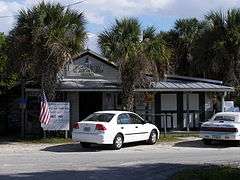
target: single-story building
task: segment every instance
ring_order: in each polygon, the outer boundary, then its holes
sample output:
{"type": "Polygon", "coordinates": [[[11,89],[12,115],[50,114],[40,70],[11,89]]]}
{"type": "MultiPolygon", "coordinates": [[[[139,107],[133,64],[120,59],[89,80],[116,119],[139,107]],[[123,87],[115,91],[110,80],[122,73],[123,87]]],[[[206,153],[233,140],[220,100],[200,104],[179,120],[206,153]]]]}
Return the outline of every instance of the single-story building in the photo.
{"type": "MultiPolygon", "coordinates": [[[[234,91],[233,87],[224,86],[222,82],[214,80],[180,76],[172,75],[167,75],[164,79],[158,82],[152,82],[148,88],[135,90],[136,99],[135,104],[135,111],[147,120],[162,128],[165,120],[167,121],[167,128],[174,129],[182,129],[186,128],[189,121],[190,128],[197,129],[200,123],[205,121],[214,113],[218,111],[223,111],[224,98],[227,93],[234,91]]],[[[120,109],[121,80],[119,71],[116,65],[112,63],[100,55],[90,50],[87,50],[78,57],[66,64],[64,69],[58,74],[59,82],[57,92],[57,101],[66,101],[70,102],[70,114],[71,124],[82,119],[91,113],[95,111],[103,110],[120,109]]],[[[39,89],[30,87],[26,87],[26,94],[28,101],[25,117],[25,128],[27,133],[39,132],[35,129],[40,129],[40,123],[38,122],[39,102],[39,89]]]]}

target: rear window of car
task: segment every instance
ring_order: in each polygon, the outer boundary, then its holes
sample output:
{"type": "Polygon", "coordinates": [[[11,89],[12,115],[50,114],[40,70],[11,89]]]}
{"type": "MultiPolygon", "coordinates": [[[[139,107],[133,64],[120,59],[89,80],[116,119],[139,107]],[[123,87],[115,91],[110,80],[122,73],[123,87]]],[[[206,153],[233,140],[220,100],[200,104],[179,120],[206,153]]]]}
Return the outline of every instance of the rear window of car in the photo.
{"type": "Polygon", "coordinates": [[[236,119],[236,117],[235,116],[225,115],[218,115],[220,116],[216,116],[214,119],[214,121],[230,121],[234,122],[236,119]]]}
{"type": "Polygon", "coordinates": [[[88,116],[88,117],[83,120],[84,121],[89,121],[104,122],[110,122],[113,117],[115,114],[107,113],[95,113],[88,116]]]}

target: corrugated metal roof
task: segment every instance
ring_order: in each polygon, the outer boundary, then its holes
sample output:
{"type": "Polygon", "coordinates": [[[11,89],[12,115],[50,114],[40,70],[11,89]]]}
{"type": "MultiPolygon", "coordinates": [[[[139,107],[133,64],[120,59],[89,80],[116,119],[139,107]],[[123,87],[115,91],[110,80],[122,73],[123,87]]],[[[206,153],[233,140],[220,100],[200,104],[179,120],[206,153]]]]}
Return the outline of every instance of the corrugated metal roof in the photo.
{"type": "Polygon", "coordinates": [[[62,81],[59,85],[59,89],[65,89],[63,90],[72,89],[117,89],[121,86],[115,83],[104,81],[98,80],[100,81],[82,81],[76,80],[78,81],[71,80],[73,81],[62,81]]]}
{"type": "MultiPolygon", "coordinates": [[[[151,83],[151,85],[149,88],[149,90],[154,91],[234,91],[234,88],[232,87],[212,83],[208,82],[189,81],[185,80],[176,80],[168,79],[163,81],[155,82],[151,83]]],[[[143,90],[142,88],[141,91],[143,90]]]]}
{"type": "MultiPolygon", "coordinates": [[[[160,91],[158,92],[165,91],[201,91],[208,92],[206,91],[215,92],[234,91],[234,88],[232,87],[206,82],[190,81],[182,80],[178,80],[166,79],[168,80],[164,80],[157,82],[152,82],[149,88],[143,89],[138,89],[135,91],[160,91]]],[[[108,90],[115,89],[119,89],[120,91],[121,86],[120,84],[111,82],[109,81],[103,80],[85,81],[87,80],[82,81],[78,80],[65,80],[60,83],[59,88],[59,89],[63,90],[76,89],[76,90],[93,89],[97,90],[97,89],[101,90],[102,89],[110,89],[108,90]]]]}

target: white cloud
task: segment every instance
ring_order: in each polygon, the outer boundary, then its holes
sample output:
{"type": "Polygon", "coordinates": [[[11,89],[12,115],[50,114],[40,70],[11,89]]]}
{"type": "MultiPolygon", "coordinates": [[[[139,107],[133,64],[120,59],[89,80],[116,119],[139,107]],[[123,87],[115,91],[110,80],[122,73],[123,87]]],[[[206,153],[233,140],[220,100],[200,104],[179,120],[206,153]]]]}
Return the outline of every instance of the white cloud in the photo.
{"type": "Polygon", "coordinates": [[[99,52],[99,50],[97,42],[97,35],[93,33],[89,32],[87,34],[88,39],[87,44],[87,48],[97,52],[99,52]]]}
{"type": "Polygon", "coordinates": [[[86,12],[86,17],[87,21],[88,21],[95,24],[100,25],[104,25],[104,17],[102,16],[100,16],[92,12],[86,12]]]}
{"type": "Polygon", "coordinates": [[[8,2],[6,1],[0,1],[0,16],[8,16],[4,18],[5,17],[0,18],[0,32],[3,32],[8,33],[9,29],[11,28],[15,21],[14,15],[16,15],[16,13],[19,9],[23,8],[23,5],[17,2],[13,1],[8,2]]]}
{"type": "MultiPolygon", "coordinates": [[[[230,8],[236,7],[240,7],[240,0],[85,0],[84,2],[70,7],[78,11],[83,11],[86,15],[86,19],[92,25],[91,29],[96,33],[97,29],[103,29],[109,23],[109,19],[112,19],[116,17],[129,16],[136,16],[140,17],[145,15],[157,17],[172,17],[176,18],[189,17],[201,17],[205,14],[211,10],[215,9],[216,10],[220,9],[224,10],[230,8]]],[[[0,16],[4,16],[8,15],[13,16],[19,9],[30,7],[43,0],[14,0],[8,1],[4,0],[0,0],[0,16]]],[[[14,23],[14,18],[13,17],[9,18],[0,18],[0,31],[8,32],[14,23]]],[[[65,5],[81,1],[79,0],[44,0],[50,2],[59,2],[65,5]]],[[[90,41],[89,46],[96,45],[96,36],[90,35],[89,40],[90,41]]]]}

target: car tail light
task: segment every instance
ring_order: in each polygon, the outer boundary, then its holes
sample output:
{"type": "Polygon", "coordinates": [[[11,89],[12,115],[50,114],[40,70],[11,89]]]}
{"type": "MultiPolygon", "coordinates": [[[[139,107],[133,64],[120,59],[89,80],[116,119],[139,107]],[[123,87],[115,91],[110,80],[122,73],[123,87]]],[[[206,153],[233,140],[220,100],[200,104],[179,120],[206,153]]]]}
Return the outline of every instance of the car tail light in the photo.
{"type": "Polygon", "coordinates": [[[201,127],[201,131],[210,131],[225,132],[238,132],[238,129],[236,128],[232,128],[218,127],[201,127]]]}
{"type": "Polygon", "coordinates": [[[77,129],[81,128],[80,127],[79,123],[74,123],[72,127],[72,128],[77,129]]]}
{"type": "Polygon", "coordinates": [[[96,125],[95,129],[100,131],[104,131],[107,130],[105,126],[101,124],[96,124],[96,125]]]}

